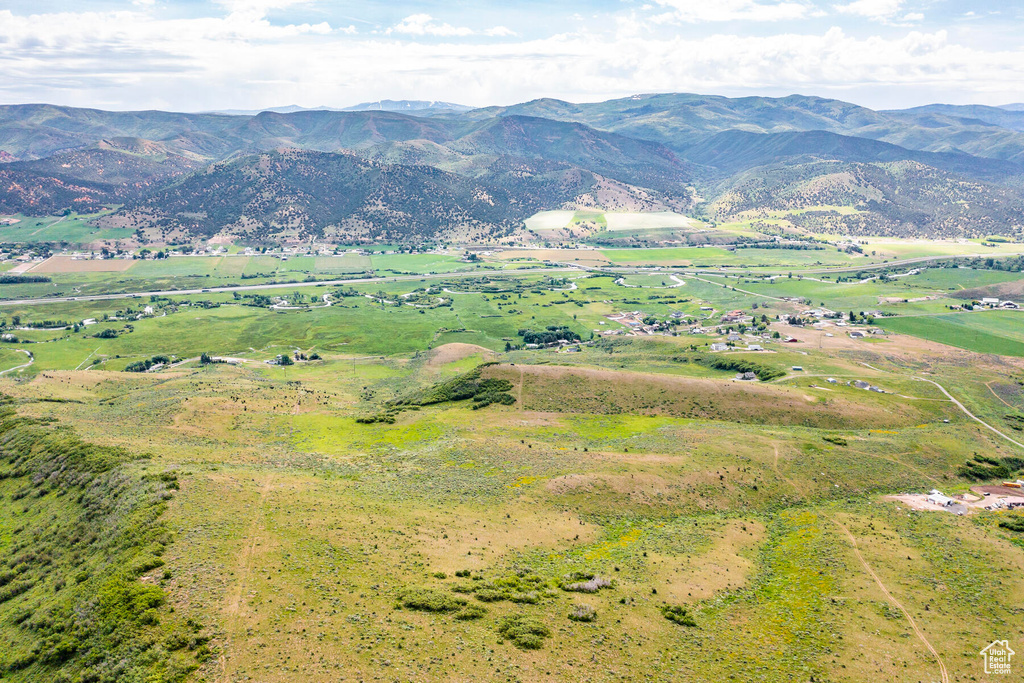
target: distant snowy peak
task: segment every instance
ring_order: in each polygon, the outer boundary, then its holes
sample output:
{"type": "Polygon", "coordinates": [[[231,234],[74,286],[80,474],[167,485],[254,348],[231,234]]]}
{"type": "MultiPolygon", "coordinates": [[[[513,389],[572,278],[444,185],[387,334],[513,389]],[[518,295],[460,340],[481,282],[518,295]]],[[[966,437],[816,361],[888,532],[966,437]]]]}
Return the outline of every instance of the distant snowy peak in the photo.
{"type": "Polygon", "coordinates": [[[339,109],[322,106],[311,108],[302,107],[297,105],[286,105],[288,106],[271,107],[260,109],[245,110],[237,109],[216,110],[200,113],[206,113],[239,116],[254,116],[266,112],[285,114],[307,111],[342,111],[339,109]]]}
{"type": "Polygon", "coordinates": [[[470,111],[472,107],[448,102],[411,100],[381,100],[372,102],[366,102],[345,108],[342,111],[381,111],[404,112],[437,112],[441,111],[452,112],[461,112],[470,111]]]}

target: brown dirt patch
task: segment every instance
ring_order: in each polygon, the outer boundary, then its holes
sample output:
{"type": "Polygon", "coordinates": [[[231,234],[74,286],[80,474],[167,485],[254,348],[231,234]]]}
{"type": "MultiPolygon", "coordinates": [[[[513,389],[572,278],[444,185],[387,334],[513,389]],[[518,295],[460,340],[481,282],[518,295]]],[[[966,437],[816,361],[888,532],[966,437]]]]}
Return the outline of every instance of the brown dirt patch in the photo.
{"type": "Polygon", "coordinates": [[[1024,279],[986,286],[961,290],[949,293],[951,297],[965,300],[980,299],[986,297],[997,297],[1004,299],[1016,300],[1024,297],[1024,279]]]}
{"type": "Polygon", "coordinates": [[[584,264],[608,264],[610,260],[601,252],[594,250],[555,249],[524,249],[504,251],[496,254],[495,258],[506,261],[520,259],[532,259],[542,261],[573,262],[584,264]]]}
{"type": "Polygon", "coordinates": [[[32,273],[63,273],[86,272],[124,272],[133,265],[134,260],[118,259],[88,260],[82,259],[74,259],[69,256],[58,255],[49,258],[32,269],[32,273]]]}
{"type": "Polygon", "coordinates": [[[427,365],[431,367],[434,367],[457,361],[478,354],[483,355],[485,361],[491,360],[495,357],[495,353],[489,349],[478,345],[463,343],[450,343],[439,346],[432,350],[427,365]]]}

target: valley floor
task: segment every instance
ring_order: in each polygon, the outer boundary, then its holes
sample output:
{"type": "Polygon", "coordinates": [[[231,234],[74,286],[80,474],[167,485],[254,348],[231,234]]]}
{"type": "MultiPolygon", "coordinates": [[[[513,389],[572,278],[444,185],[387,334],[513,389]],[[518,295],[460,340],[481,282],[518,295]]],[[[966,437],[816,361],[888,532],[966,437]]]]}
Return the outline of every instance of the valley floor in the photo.
{"type": "MultiPolygon", "coordinates": [[[[1021,513],[980,508],[966,515],[917,510],[887,496],[936,490],[955,497],[1024,467],[1019,415],[1024,413],[1024,360],[902,334],[852,336],[842,326],[794,327],[774,318],[808,308],[790,298],[805,296],[834,310],[871,309],[935,312],[953,298],[911,303],[912,295],[948,293],[950,273],[933,270],[892,283],[678,276],[658,273],[602,274],[576,271],[497,279],[405,280],[309,290],[279,308],[240,298],[249,292],[179,294],[138,301],[79,301],[7,305],[22,321],[99,319],[80,330],[18,330],[19,342],[3,345],[1,386],[20,416],[55,421],[89,442],[147,456],[120,466],[128,478],[176,477],[161,518],[170,534],[160,565],[141,571],[136,580],[165,590],[161,624],[188,617],[210,642],[188,679],[207,682],[364,680],[609,681],[969,681],[984,677],[980,650],[996,639],[1020,645],[1024,621],[1024,536],[1013,528],[1021,513]],[[633,334],[613,316],[634,309],[664,320],[676,312],[710,328],[700,333],[633,334]],[[718,318],[740,308],[767,332],[716,353],[718,318]],[[581,338],[547,348],[526,348],[524,332],[560,331],[581,338]],[[749,382],[734,379],[744,367],[760,375],[749,382]],[[266,362],[299,353],[290,366],[266,362]],[[124,371],[147,360],[149,372],[124,371]],[[200,363],[201,353],[229,362],[200,363]]],[[[74,500],[51,493],[19,497],[29,477],[7,465],[0,483],[0,552],[74,500]]],[[[54,579],[40,578],[29,590],[0,603],[0,627],[22,653],[30,653],[34,636],[15,615],[49,601],[54,579]]],[[[1020,337],[1015,311],[950,313],[1010,345],[1020,337]]],[[[12,681],[42,680],[61,667],[77,675],[87,665],[81,652],[58,664],[39,659],[3,674],[12,681]]],[[[951,271],[967,286],[990,286],[988,271],[951,271]]]]}

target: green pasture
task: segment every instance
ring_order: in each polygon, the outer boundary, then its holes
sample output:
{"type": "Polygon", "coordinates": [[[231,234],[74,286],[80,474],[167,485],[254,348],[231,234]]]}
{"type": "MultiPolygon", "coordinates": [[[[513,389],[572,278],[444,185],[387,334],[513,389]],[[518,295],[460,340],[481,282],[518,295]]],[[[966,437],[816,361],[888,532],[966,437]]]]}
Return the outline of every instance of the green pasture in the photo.
{"type": "Polygon", "coordinates": [[[89,214],[85,215],[73,213],[67,216],[32,217],[21,215],[10,216],[20,221],[12,225],[0,225],[0,242],[22,243],[43,242],[67,242],[73,244],[84,245],[95,241],[125,239],[132,236],[133,231],[129,229],[100,229],[91,224],[91,220],[102,214],[89,214]]]}
{"type": "Polygon", "coordinates": [[[1013,356],[1024,356],[1024,316],[1018,311],[982,311],[932,315],[884,318],[876,320],[877,325],[887,330],[919,337],[929,340],[977,352],[1013,356]]]}

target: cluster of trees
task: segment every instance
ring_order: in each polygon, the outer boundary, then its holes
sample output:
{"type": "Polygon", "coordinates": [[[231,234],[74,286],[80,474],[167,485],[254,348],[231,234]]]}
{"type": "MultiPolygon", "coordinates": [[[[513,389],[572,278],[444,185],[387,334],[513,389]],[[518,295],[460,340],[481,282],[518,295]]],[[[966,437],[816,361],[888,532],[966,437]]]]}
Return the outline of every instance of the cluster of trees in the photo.
{"type": "Polygon", "coordinates": [[[535,344],[543,346],[557,343],[561,341],[573,342],[580,341],[581,337],[576,332],[565,326],[548,325],[546,330],[538,332],[528,329],[521,329],[517,331],[518,336],[522,337],[524,344],[535,344]]]}
{"type": "Polygon", "coordinates": [[[0,275],[0,284],[44,283],[48,283],[52,281],[48,276],[28,274],[16,274],[4,273],[0,275]]]}
{"type": "Polygon", "coordinates": [[[273,305],[273,299],[269,296],[262,294],[252,294],[242,295],[235,291],[233,294],[235,301],[240,301],[241,305],[257,307],[269,307],[273,305]]]}
{"type": "Polygon", "coordinates": [[[1003,458],[998,458],[984,455],[974,454],[973,459],[965,462],[958,470],[958,474],[965,478],[977,480],[1004,479],[1009,478],[1024,467],[1024,458],[1012,456],[1003,458]]]}
{"type": "Polygon", "coordinates": [[[699,356],[695,361],[709,368],[727,371],[732,371],[741,373],[752,372],[762,381],[769,381],[784,376],[785,372],[779,369],[748,360],[725,356],[699,356]]]}
{"type": "Polygon", "coordinates": [[[128,364],[125,368],[125,372],[145,372],[158,365],[165,365],[170,363],[171,359],[165,355],[156,355],[149,359],[138,361],[128,364]]]}

